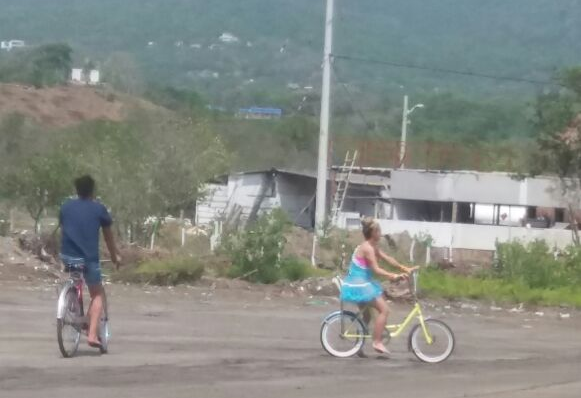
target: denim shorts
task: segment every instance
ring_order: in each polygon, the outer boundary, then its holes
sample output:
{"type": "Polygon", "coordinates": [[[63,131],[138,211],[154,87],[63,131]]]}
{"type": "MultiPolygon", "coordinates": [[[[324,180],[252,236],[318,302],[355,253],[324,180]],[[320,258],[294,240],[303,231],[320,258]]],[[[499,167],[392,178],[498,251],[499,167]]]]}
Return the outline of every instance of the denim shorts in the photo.
{"type": "Polygon", "coordinates": [[[88,286],[92,286],[97,285],[102,283],[102,277],[100,263],[99,261],[95,262],[87,262],[82,258],[74,257],[63,254],[60,255],[63,264],[65,265],[65,269],[70,269],[77,268],[81,266],[83,267],[83,272],[85,281],[88,286]]]}

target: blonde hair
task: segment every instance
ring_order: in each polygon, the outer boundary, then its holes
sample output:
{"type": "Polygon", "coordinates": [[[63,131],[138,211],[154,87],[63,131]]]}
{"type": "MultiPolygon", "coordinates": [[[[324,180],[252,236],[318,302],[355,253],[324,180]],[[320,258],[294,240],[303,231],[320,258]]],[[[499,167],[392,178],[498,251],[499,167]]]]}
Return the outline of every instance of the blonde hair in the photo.
{"type": "Polygon", "coordinates": [[[380,227],[378,221],[371,217],[366,217],[361,220],[361,221],[363,236],[364,234],[365,239],[370,239],[375,230],[376,230],[380,227]]]}

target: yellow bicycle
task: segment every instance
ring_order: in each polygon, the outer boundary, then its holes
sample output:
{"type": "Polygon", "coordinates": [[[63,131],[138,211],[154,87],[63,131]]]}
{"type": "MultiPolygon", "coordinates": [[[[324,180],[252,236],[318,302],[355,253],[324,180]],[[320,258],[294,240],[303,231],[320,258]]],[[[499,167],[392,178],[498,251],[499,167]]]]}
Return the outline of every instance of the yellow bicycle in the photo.
{"type": "MultiPolygon", "coordinates": [[[[387,325],[384,334],[384,343],[388,344],[391,339],[400,336],[415,319],[417,323],[413,326],[408,336],[408,349],[421,361],[433,364],[442,362],[449,358],[455,348],[455,337],[449,326],[439,320],[423,316],[422,308],[417,296],[417,288],[419,275],[418,271],[414,271],[409,277],[410,290],[414,299],[414,305],[410,312],[401,324],[387,325]]],[[[330,355],[341,358],[351,357],[359,353],[362,349],[366,339],[371,338],[367,325],[362,318],[362,314],[369,306],[364,307],[357,313],[345,310],[343,301],[339,310],[329,314],[323,321],[320,334],[322,346],[330,355]]],[[[336,278],[337,283],[341,289],[341,280],[336,278]]]]}

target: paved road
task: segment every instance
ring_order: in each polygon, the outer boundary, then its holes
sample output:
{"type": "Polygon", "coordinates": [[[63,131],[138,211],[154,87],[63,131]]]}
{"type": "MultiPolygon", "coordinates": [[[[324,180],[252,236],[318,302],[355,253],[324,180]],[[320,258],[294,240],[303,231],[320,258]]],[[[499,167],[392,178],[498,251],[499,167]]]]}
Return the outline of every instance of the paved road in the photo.
{"type": "MultiPolygon", "coordinates": [[[[0,288],[0,394],[2,398],[130,397],[275,398],[306,397],[413,397],[578,398],[581,390],[581,316],[574,314],[567,320],[557,320],[554,315],[515,314],[504,311],[481,313],[468,309],[447,309],[443,315],[434,309],[435,314],[444,319],[455,329],[458,345],[454,357],[446,363],[434,366],[419,363],[407,352],[403,341],[392,342],[393,358],[387,361],[375,358],[338,360],[327,356],[320,347],[318,334],[321,317],[336,305],[307,305],[303,299],[265,299],[264,293],[224,290],[209,294],[203,288],[157,289],[144,290],[122,286],[111,286],[113,337],[110,354],[103,357],[84,347],[77,358],[61,359],[56,345],[54,313],[55,288],[17,287],[3,284],[0,288]]],[[[406,308],[397,306],[394,313],[402,315],[406,308]]]]}

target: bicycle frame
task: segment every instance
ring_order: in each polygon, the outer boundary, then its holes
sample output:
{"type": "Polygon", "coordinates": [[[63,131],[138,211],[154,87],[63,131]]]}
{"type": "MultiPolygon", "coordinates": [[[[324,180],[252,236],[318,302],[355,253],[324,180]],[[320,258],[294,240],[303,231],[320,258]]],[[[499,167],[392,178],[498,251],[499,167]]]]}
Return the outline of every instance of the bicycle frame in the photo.
{"type": "Polygon", "coordinates": [[[81,272],[77,271],[68,272],[70,275],[68,280],[64,284],[61,289],[59,296],[57,308],[57,319],[63,319],[65,315],[66,307],[66,295],[68,291],[72,288],[74,288],[78,298],[80,307],[81,315],[80,319],[76,319],[73,323],[80,326],[87,322],[84,311],[83,293],[84,287],[84,281],[81,272]]]}
{"type": "MultiPolygon", "coordinates": [[[[422,309],[417,297],[417,289],[416,289],[418,281],[417,273],[415,272],[409,282],[410,286],[410,291],[412,292],[414,299],[414,306],[401,324],[386,325],[385,329],[389,332],[391,337],[397,337],[401,335],[413,321],[416,317],[420,325],[428,344],[432,344],[433,340],[425,324],[426,318],[423,317],[422,309]]],[[[349,332],[345,330],[344,320],[341,316],[341,336],[345,338],[368,338],[373,337],[366,331],[365,335],[347,333],[349,332]]],[[[368,305],[360,309],[356,316],[360,320],[362,312],[371,307],[368,305]]],[[[339,307],[342,314],[344,311],[344,304],[342,300],[339,307]]]]}

